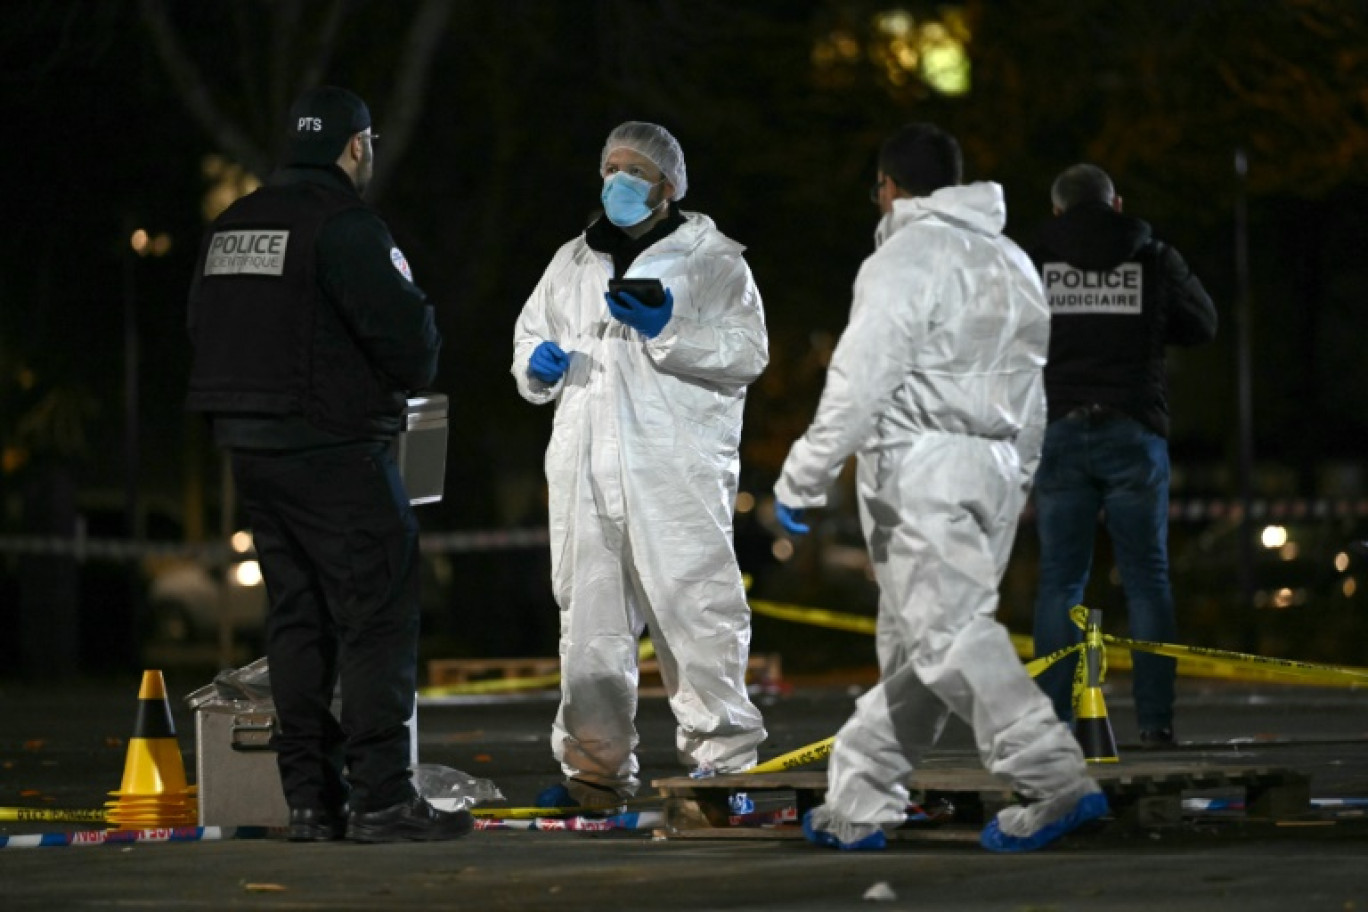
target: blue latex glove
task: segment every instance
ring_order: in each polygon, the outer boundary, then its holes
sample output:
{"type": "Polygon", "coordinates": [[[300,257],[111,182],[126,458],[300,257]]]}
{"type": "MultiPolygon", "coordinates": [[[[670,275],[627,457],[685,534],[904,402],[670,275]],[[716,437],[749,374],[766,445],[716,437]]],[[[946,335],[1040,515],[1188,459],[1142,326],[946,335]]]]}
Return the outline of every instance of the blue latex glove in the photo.
{"type": "Polygon", "coordinates": [[[619,321],[635,329],[649,339],[657,336],[672,317],[673,299],[671,291],[666,288],[664,301],[659,307],[648,307],[628,292],[606,292],[605,297],[610,313],[619,321]]]}
{"type": "Polygon", "coordinates": [[[533,352],[529,360],[528,375],[546,384],[554,384],[562,377],[569,365],[569,356],[553,341],[546,339],[533,352]]]}
{"type": "Polygon", "coordinates": [[[804,535],[810,531],[810,526],[802,522],[805,510],[801,508],[792,508],[782,503],[776,501],[775,508],[776,517],[783,528],[791,535],[804,535]]]}

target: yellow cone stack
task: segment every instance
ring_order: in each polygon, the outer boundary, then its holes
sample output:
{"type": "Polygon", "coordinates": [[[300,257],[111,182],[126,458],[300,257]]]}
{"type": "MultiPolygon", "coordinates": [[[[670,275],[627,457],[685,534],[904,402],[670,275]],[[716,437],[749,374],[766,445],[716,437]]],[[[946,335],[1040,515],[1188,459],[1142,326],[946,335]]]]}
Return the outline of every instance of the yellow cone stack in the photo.
{"type": "Polygon", "coordinates": [[[105,802],[110,829],[141,829],[196,825],[198,816],[196,787],[187,785],[184,764],[179,749],[161,670],[144,671],[139,694],[139,707],[133,735],[128,745],[125,768],[120,789],[109,793],[118,800],[105,802]]]}

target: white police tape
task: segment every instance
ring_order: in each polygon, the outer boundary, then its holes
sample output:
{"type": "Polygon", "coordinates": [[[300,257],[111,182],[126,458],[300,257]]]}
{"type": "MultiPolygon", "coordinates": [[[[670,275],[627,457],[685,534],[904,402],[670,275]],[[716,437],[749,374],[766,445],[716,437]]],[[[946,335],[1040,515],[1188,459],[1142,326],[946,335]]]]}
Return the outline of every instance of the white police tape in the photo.
{"type": "Polygon", "coordinates": [[[663,825],[664,817],[661,811],[625,812],[607,817],[589,817],[581,816],[559,817],[540,816],[525,819],[513,818],[475,817],[475,830],[519,829],[544,832],[565,831],[594,833],[615,830],[629,830],[648,829],[663,825]]]}
{"type": "MultiPolygon", "coordinates": [[[[1272,522],[1368,517],[1368,498],[1261,498],[1249,500],[1247,511],[1251,520],[1272,522]]],[[[1246,507],[1242,500],[1220,497],[1216,498],[1183,498],[1170,500],[1168,514],[1171,522],[1208,522],[1220,520],[1240,521],[1246,513],[1246,507]]],[[[1022,521],[1033,521],[1035,516],[1034,501],[1029,501],[1022,513],[1022,521]]]]}
{"type": "Polygon", "coordinates": [[[255,827],[224,828],[213,826],[199,827],[182,827],[136,830],[101,830],[60,832],[26,835],[0,836],[0,849],[60,847],[76,847],[106,845],[123,845],[134,843],[199,842],[239,838],[262,838],[273,833],[275,828],[255,827]]]}
{"type": "MultiPolygon", "coordinates": [[[[90,559],[135,560],[147,557],[181,557],[221,563],[253,559],[251,555],[234,552],[225,542],[169,542],[86,536],[79,531],[73,536],[0,536],[0,554],[74,557],[79,561],[90,559]]],[[[546,527],[426,533],[420,536],[420,549],[426,553],[474,553],[542,548],[550,544],[546,527]]],[[[1312,498],[1251,499],[1247,507],[1249,518],[1260,521],[1289,521],[1368,517],[1368,498],[1344,499],[1312,498]]],[[[1191,498],[1170,500],[1169,520],[1179,522],[1240,521],[1247,508],[1241,501],[1227,498],[1191,498]]],[[[1022,519],[1034,521],[1033,503],[1028,503],[1022,519]]]]}
{"type": "MultiPolygon", "coordinates": [[[[175,542],[78,535],[70,537],[44,536],[0,536],[0,554],[71,557],[80,562],[87,560],[138,560],[148,557],[178,557],[218,563],[229,563],[255,559],[254,554],[234,551],[226,542],[175,542]]],[[[420,534],[420,550],[426,553],[477,553],[541,548],[548,546],[549,538],[546,528],[519,529],[420,534]]]]}
{"type": "MultiPolygon", "coordinates": [[[[1304,498],[1252,499],[1247,507],[1250,518],[1257,520],[1291,520],[1360,517],[1368,516],[1368,498],[1348,499],[1304,498]]],[[[1169,509],[1170,519],[1184,521],[1207,521],[1215,519],[1239,520],[1244,514],[1245,508],[1243,502],[1221,498],[1172,500],[1169,509]]]]}

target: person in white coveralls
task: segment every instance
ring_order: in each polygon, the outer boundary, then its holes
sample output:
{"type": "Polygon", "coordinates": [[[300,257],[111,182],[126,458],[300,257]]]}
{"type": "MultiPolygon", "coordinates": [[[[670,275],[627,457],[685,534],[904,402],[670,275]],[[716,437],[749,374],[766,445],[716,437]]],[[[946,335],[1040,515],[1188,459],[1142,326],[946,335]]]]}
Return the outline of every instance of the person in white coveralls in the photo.
{"type": "Polygon", "coordinates": [[[789,452],[775,490],[777,517],[791,534],[805,534],[804,510],[826,505],[827,490],[849,456],[858,454],[857,495],[862,527],[880,591],[877,644],[882,677],[838,733],[831,758],[825,803],[804,815],[804,833],[816,844],[844,849],[882,849],[889,829],[905,821],[909,776],[953,713],[972,726],[982,762],[1029,802],[1000,812],[981,834],[981,845],[997,852],[1039,848],[1108,811],[1107,801],[1089,775],[1079,746],[1020,662],[995,615],[999,586],[1039,456],[1045,421],[1043,374],[1051,323],[1037,272],[1023,251],[1003,235],[1006,215],[1002,187],[992,182],[961,184],[962,160],[957,140],[932,124],[909,124],[883,143],[873,197],[882,215],[875,234],[876,248],[858,272],[848,324],[833,355],[815,419],[789,452]]]}
{"type": "Polygon", "coordinates": [[[677,727],[677,755],[695,776],[742,771],[756,764],[758,746],[766,736],[761,715],[744,688],[750,641],[750,613],[733,547],[732,519],[739,472],[739,447],[746,390],[768,364],[768,343],[761,299],[739,244],[723,235],[708,216],[678,209],[689,185],[682,150],[673,136],[659,125],[627,121],[610,132],[600,158],[604,214],[556,252],[516,323],[512,371],[522,397],[535,404],[555,403],[553,430],[546,454],[553,588],[561,616],[562,699],[552,732],[552,747],[565,779],[538,796],[540,806],[615,807],[639,788],[636,730],[638,639],[648,627],[677,727]],[[607,287],[611,278],[659,279],[664,293],[661,303],[607,287]]]}

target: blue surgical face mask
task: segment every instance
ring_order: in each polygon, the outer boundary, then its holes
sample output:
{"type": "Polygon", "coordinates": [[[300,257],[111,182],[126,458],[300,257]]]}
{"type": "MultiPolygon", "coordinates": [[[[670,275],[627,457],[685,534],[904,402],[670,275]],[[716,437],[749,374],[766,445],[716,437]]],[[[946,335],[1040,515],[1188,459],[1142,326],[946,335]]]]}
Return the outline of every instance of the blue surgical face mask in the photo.
{"type": "Polygon", "coordinates": [[[650,217],[653,211],[646,203],[652,189],[657,185],[646,180],[623,172],[617,172],[605,178],[601,198],[607,218],[615,225],[622,227],[629,227],[640,223],[650,217]]]}

